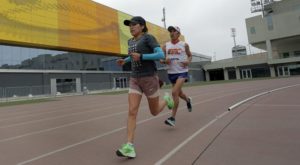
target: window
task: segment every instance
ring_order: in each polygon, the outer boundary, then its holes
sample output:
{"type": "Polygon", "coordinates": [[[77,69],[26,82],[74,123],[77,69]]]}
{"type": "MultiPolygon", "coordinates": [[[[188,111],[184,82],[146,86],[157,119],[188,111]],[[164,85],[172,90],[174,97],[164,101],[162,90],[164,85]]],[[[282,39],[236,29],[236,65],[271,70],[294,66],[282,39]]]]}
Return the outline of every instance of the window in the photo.
{"type": "MultiPolygon", "coordinates": [[[[1,45],[0,43],[0,69],[41,69],[72,70],[97,70],[94,68],[99,68],[100,64],[97,63],[98,60],[100,63],[103,58],[111,59],[113,57],[98,54],[78,53],[62,51],[51,50],[36,48],[28,48],[24,47],[1,45]]],[[[115,60],[111,60],[107,61],[107,67],[101,70],[109,70],[118,71],[122,69],[121,67],[117,66],[115,60]]]]}
{"type": "Polygon", "coordinates": [[[266,17],[268,30],[271,31],[274,29],[273,24],[272,15],[271,17],[270,15],[266,17]]]}
{"type": "Polygon", "coordinates": [[[283,58],[289,58],[289,54],[290,53],[287,52],[283,53],[283,58]]]}
{"type": "Polygon", "coordinates": [[[300,51],[294,51],[294,55],[295,57],[299,57],[300,55],[300,51]]]}
{"type": "Polygon", "coordinates": [[[255,27],[250,27],[250,33],[252,34],[256,34],[256,30],[255,27]]]}

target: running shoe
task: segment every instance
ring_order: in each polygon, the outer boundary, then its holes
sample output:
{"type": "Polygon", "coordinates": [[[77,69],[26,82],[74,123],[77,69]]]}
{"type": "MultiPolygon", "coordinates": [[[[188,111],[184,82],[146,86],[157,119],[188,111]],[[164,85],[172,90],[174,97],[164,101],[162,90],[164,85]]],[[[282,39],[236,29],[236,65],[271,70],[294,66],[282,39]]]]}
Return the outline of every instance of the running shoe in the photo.
{"type": "Polygon", "coordinates": [[[190,112],[192,111],[192,98],[190,97],[188,97],[188,101],[186,102],[189,113],[190,112]]]}
{"type": "Polygon", "coordinates": [[[116,151],[117,156],[130,158],[131,159],[136,157],[136,155],[135,150],[133,145],[131,144],[125,143],[127,144],[123,144],[121,148],[116,151]]]}
{"type": "Polygon", "coordinates": [[[165,120],[165,124],[170,125],[168,126],[173,126],[174,128],[175,124],[175,118],[171,117],[169,117],[169,118],[165,120]]]}
{"type": "Polygon", "coordinates": [[[167,107],[170,109],[173,109],[174,107],[174,102],[171,96],[167,93],[166,92],[163,98],[167,103],[167,107]]]}

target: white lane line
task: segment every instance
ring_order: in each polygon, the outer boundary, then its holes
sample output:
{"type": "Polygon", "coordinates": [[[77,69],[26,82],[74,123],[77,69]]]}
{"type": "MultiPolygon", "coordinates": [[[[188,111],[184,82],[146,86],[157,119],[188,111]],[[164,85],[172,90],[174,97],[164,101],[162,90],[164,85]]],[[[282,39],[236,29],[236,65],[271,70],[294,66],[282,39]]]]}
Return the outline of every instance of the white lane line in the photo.
{"type": "MultiPolygon", "coordinates": [[[[0,139],[0,143],[18,139],[21,138],[29,136],[43,133],[51,131],[58,129],[75,125],[83,123],[101,119],[115,116],[120,115],[124,113],[127,113],[127,111],[123,111],[125,112],[120,112],[104,116],[102,116],[85,120],[83,120],[66,124],[55,127],[50,128],[41,130],[28,133],[16,136],[3,139],[0,139]]],[[[197,103],[192,104],[195,105],[196,105],[211,101],[224,97],[238,93],[242,92],[241,91],[221,96],[216,97],[214,98],[203,100],[197,103]]],[[[142,105],[141,110],[148,107],[149,106],[143,106],[142,105]]],[[[200,96],[203,96],[201,95],[194,95],[193,98],[200,96]]],[[[182,106],[178,108],[183,110],[184,106],[182,106]]]]}
{"type": "Polygon", "coordinates": [[[79,122],[74,122],[62,125],[59,126],[46,129],[45,129],[38,131],[28,133],[16,136],[4,139],[2,139],[1,138],[0,143],[2,142],[5,142],[18,139],[21,138],[33,135],[42,133],[55,130],[58,129],[71,126],[83,123],[92,121],[102,119],[111,117],[119,115],[126,113],[129,113],[126,111],[122,111],[124,112],[120,112],[104,116],[102,116],[98,117],[85,120],[77,121],[79,122]]]}
{"type": "Polygon", "coordinates": [[[230,112],[228,111],[223,112],[221,115],[220,115],[216,117],[216,118],[212,120],[204,126],[202,127],[197,131],[185,140],[172,150],[166,155],[154,164],[156,165],[160,165],[170,158],[171,157],[179,150],[194,138],[204,131],[207,128],[218,120],[224,116],[228,113],[230,112]]]}
{"type": "MultiPolygon", "coordinates": [[[[61,110],[57,109],[59,110],[52,110],[49,112],[33,113],[27,114],[20,116],[16,116],[3,119],[0,120],[0,122],[7,121],[7,120],[11,120],[23,118],[32,117],[44,115],[49,114],[54,114],[60,112],[67,112],[65,113],[71,112],[75,112],[71,110],[67,110],[63,111],[65,110],[61,110]]],[[[87,109],[91,109],[93,108],[89,108],[87,109]]],[[[92,107],[95,108],[97,107],[92,107]]],[[[71,114],[73,113],[68,113],[71,114]]],[[[77,113],[76,111],[75,113],[77,113]]]]}
{"type": "MultiPolygon", "coordinates": [[[[111,117],[119,115],[125,113],[127,113],[127,111],[123,112],[120,112],[104,116],[102,116],[85,120],[83,120],[66,124],[55,127],[50,128],[41,130],[40,131],[36,131],[24,134],[12,137],[3,139],[0,139],[0,143],[9,141],[14,140],[25,137],[38,134],[47,132],[62,128],[71,126],[83,123],[88,122],[95,120],[111,117]]],[[[240,92],[236,92],[234,93],[221,96],[200,101],[200,102],[192,104],[195,105],[196,105],[211,101],[224,97],[231,95],[233,95],[237,93],[241,93],[241,90],[240,92]]],[[[200,96],[202,95],[194,95],[193,98],[200,96]]],[[[142,106],[141,109],[147,108],[147,106],[142,106]]],[[[183,106],[184,107],[179,107],[179,109],[183,109],[185,107],[183,106]]]]}
{"type": "MultiPolygon", "coordinates": [[[[37,109],[33,111],[24,112],[16,111],[15,113],[11,113],[5,116],[3,114],[0,119],[0,122],[8,120],[23,118],[28,117],[35,116],[39,116],[41,115],[54,113],[61,112],[65,112],[65,111],[69,112],[71,110],[62,110],[60,109],[56,110],[57,108],[61,108],[61,106],[52,106],[52,108],[45,112],[46,111],[40,111],[37,109]]],[[[88,108],[81,107],[77,107],[75,108],[79,108],[75,110],[86,109],[93,109],[98,107],[96,106],[94,107],[86,107],[88,108]]],[[[72,106],[68,105],[67,106],[63,105],[62,109],[67,108],[72,108],[72,106]]],[[[116,105],[125,105],[128,103],[126,102],[121,102],[116,105]]],[[[109,105],[104,105],[107,106],[111,106],[109,105]]]]}
{"type": "Polygon", "coordinates": [[[233,105],[228,108],[228,111],[230,111],[235,108],[246,102],[247,102],[257,97],[267,94],[269,92],[263,92],[258,94],[243,100],[233,105]]]}
{"type": "MultiPolygon", "coordinates": [[[[72,144],[62,148],[47,153],[33,158],[19,163],[16,165],[23,165],[34,161],[40,159],[54,154],[71,148],[75,147],[79,145],[93,141],[103,137],[117,132],[123,130],[127,128],[125,127],[122,127],[115,129],[109,132],[104,133],[99,135],[82,141],[77,143],[72,144]]],[[[160,117],[161,115],[159,116],[153,117],[137,122],[137,124],[141,124],[154,119],[160,117]]],[[[168,111],[167,113],[163,113],[162,115],[165,115],[169,113],[168,111]]]]}
{"type": "Polygon", "coordinates": [[[243,104],[244,103],[249,101],[260,96],[264,95],[280,90],[293,87],[298,86],[300,85],[300,84],[297,84],[293,85],[282,87],[267,91],[263,92],[248,98],[241,101],[233,105],[228,108],[228,111],[230,111],[235,108],[243,104]]]}
{"type": "MultiPolygon", "coordinates": [[[[114,133],[122,130],[126,128],[127,127],[122,127],[112,131],[101,134],[95,137],[90,138],[74,144],[58,149],[39,156],[33,158],[19,163],[16,165],[23,165],[34,161],[40,159],[57,153],[63,151],[77,146],[103,137],[114,133]]],[[[204,100],[201,101],[194,104],[192,106],[215,100],[225,97],[245,92],[247,90],[242,91],[234,90],[239,92],[234,92],[230,94],[228,94],[221,96],[216,97],[204,100]]],[[[141,124],[148,121],[158,118],[159,118],[170,113],[171,112],[167,112],[163,113],[158,116],[147,119],[137,122],[137,125],[141,124]]],[[[224,116],[227,112],[216,117],[216,119],[218,119],[224,116]]],[[[185,108],[185,106],[181,106],[183,107],[178,108],[178,110],[185,108]]],[[[196,95],[192,97],[204,96],[202,95],[196,95]]]]}
{"type": "MultiPolygon", "coordinates": [[[[60,110],[55,110],[57,111],[46,112],[42,112],[38,113],[38,114],[34,112],[26,115],[26,114],[22,116],[8,117],[10,118],[5,117],[5,119],[0,119],[0,122],[8,120],[23,118],[34,116],[37,116],[42,115],[55,113],[59,112],[63,112],[60,110]]],[[[193,97],[197,97],[207,95],[209,95],[213,93],[221,93],[221,94],[230,92],[241,91],[241,89],[234,89],[236,90],[228,91],[224,91],[226,90],[219,92],[221,91],[215,91],[208,94],[204,94],[192,96],[193,97]]],[[[120,104],[117,104],[121,106],[122,105],[126,105],[129,103],[124,103],[120,104]]],[[[98,110],[84,111],[87,112],[99,111],[99,110],[98,108],[98,110]]],[[[75,112],[76,114],[79,113],[85,113],[83,112],[75,112]]],[[[86,108],[89,109],[93,109],[91,108],[86,108]]],[[[71,113],[69,114],[73,114],[75,113],[71,113]]],[[[23,123],[26,124],[24,121],[23,123]]],[[[97,107],[92,107],[95,108],[97,107]]],[[[17,123],[20,124],[21,124],[21,123],[17,123]]],[[[37,122],[39,122],[38,120],[37,122]]]]}
{"type": "MultiPolygon", "coordinates": [[[[49,114],[54,114],[60,112],[65,112],[70,114],[75,113],[79,113],[73,110],[63,110],[59,109],[57,110],[51,110],[47,112],[34,112],[30,113],[18,114],[18,116],[8,116],[3,119],[0,119],[0,123],[1,122],[9,120],[24,118],[29,117],[39,116],[49,114]],[[70,112],[72,113],[69,113],[70,112]]],[[[76,110],[84,109],[88,110],[89,109],[94,109],[98,107],[96,105],[95,107],[81,108],[80,108],[76,110]]],[[[121,105],[125,105],[128,103],[124,103],[121,105]]],[[[118,105],[120,105],[119,103],[118,105]]],[[[69,108],[71,108],[70,106],[69,108]]]]}
{"type": "MultiPolygon", "coordinates": [[[[0,126],[0,129],[4,128],[8,128],[18,126],[27,125],[25,124],[30,124],[38,122],[42,122],[51,120],[58,119],[70,116],[81,114],[92,112],[100,111],[101,112],[105,110],[117,107],[122,107],[126,104],[120,104],[120,105],[108,107],[102,109],[90,110],[81,112],[77,112],[69,114],[58,116],[55,117],[42,119],[38,120],[34,120],[26,122],[25,122],[14,124],[4,126],[0,126]]],[[[203,101],[205,102],[216,99],[228,96],[228,95],[225,95],[221,96],[213,98],[206,100],[203,101]]],[[[235,90],[233,91],[237,91],[239,92],[235,92],[231,94],[228,94],[230,95],[244,92],[245,91],[247,90],[241,91],[235,90]]],[[[193,98],[201,96],[203,96],[203,94],[198,94],[200,95],[196,95],[192,96],[193,98]]]]}
{"type": "MultiPolygon", "coordinates": [[[[299,105],[293,104],[295,105],[281,104],[255,104],[251,106],[260,107],[300,107],[300,103],[299,105]]],[[[246,105],[250,105],[248,104],[243,104],[246,105]]]]}
{"type": "Polygon", "coordinates": [[[0,129],[4,128],[8,128],[18,126],[20,126],[28,124],[40,122],[47,121],[51,120],[58,119],[66,117],[71,116],[82,114],[94,112],[98,112],[96,111],[102,112],[106,110],[118,107],[122,107],[126,104],[122,104],[120,105],[107,107],[100,109],[101,108],[94,110],[90,110],[78,112],[68,114],[64,115],[57,116],[55,117],[47,118],[25,122],[14,124],[3,126],[0,127],[0,129]]]}
{"type": "Polygon", "coordinates": [[[95,140],[104,136],[109,135],[122,130],[126,128],[127,127],[123,127],[116,129],[109,132],[107,132],[98,136],[96,136],[92,138],[87,139],[78,143],[73,144],[57,150],[55,150],[39,156],[19,163],[16,165],[23,165],[34,161],[51,155],[55,154],[55,153],[63,151],[79,145],[95,140]]]}
{"type": "MultiPolygon", "coordinates": [[[[77,146],[82,144],[87,143],[92,141],[103,137],[111,134],[115,133],[124,129],[126,129],[126,127],[120,127],[122,128],[118,128],[109,132],[104,133],[99,135],[73,144],[47,153],[41,155],[25,161],[19,163],[16,165],[22,165],[38,160],[43,158],[57,153],[63,151],[77,146]]],[[[206,99],[196,103],[192,106],[208,102],[228,96],[233,95],[238,93],[242,93],[240,90],[239,92],[235,92],[230,94],[225,95],[216,97],[214,98],[206,99]]],[[[170,113],[170,112],[171,111],[160,114],[161,115],[157,116],[137,122],[137,125],[147,122],[154,119],[159,118],[170,113]]],[[[186,108],[184,105],[177,110],[181,110],[186,108]]],[[[221,115],[216,118],[218,118],[222,117],[221,115]]]]}
{"type": "MultiPolygon", "coordinates": [[[[171,157],[179,150],[189,142],[195,137],[205,130],[207,128],[214,123],[219,119],[223,117],[227,114],[229,113],[229,111],[225,111],[227,112],[224,112],[220,115],[218,116],[203,127],[201,128],[185,140],[172,150],[166,155],[154,164],[156,165],[160,165],[170,158],[171,157]]],[[[265,92],[263,92],[253,96],[241,101],[239,104],[235,104],[234,106],[230,106],[234,108],[250,100],[255,98],[256,97],[269,93],[280,90],[288,88],[293,87],[300,85],[300,84],[295,84],[297,85],[294,85],[278,88],[265,92]]]]}

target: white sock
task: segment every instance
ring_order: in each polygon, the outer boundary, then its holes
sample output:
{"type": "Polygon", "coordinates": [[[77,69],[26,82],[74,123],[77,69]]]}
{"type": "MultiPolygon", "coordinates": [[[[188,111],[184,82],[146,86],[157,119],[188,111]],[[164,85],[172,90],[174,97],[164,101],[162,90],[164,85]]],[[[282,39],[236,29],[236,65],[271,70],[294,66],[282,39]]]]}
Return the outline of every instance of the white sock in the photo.
{"type": "Polygon", "coordinates": [[[133,143],[129,142],[126,143],[130,145],[133,146],[133,143]]]}

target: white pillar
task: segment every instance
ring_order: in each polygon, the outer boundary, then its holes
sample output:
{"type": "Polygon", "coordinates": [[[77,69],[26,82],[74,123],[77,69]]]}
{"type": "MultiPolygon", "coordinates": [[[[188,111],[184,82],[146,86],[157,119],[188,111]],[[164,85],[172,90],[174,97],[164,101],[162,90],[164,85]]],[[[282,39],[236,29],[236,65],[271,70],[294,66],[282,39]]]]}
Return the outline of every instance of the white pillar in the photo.
{"type": "Polygon", "coordinates": [[[50,85],[51,95],[55,96],[57,92],[57,88],[56,79],[54,78],[53,77],[50,81],[50,85]]]}
{"type": "Polygon", "coordinates": [[[240,72],[239,68],[236,67],[235,69],[236,73],[236,79],[239,80],[241,79],[240,72]]]}
{"type": "Polygon", "coordinates": [[[76,78],[76,91],[77,93],[81,93],[81,83],[80,78],[76,78]]]}
{"type": "Polygon", "coordinates": [[[206,81],[210,81],[210,78],[209,73],[206,69],[205,73],[206,81]]]}
{"type": "Polygon", "coordinates": [[[268,55],[268,59],[273,59],[273,52],[271,42],[270,40],[266,40],[267,51],[268,55]]]}
{"type": "Polygon", "coordinates": [[[276,77],[275,73],[275,69],[274,66],[270,66],[270,71],[271,77],[276,77]]]}
{"type": "Polygon", "coordinates": [[[225,68],[223,68],[224,74],[224,80],[229,80],[228,70],[225,68]]]}

